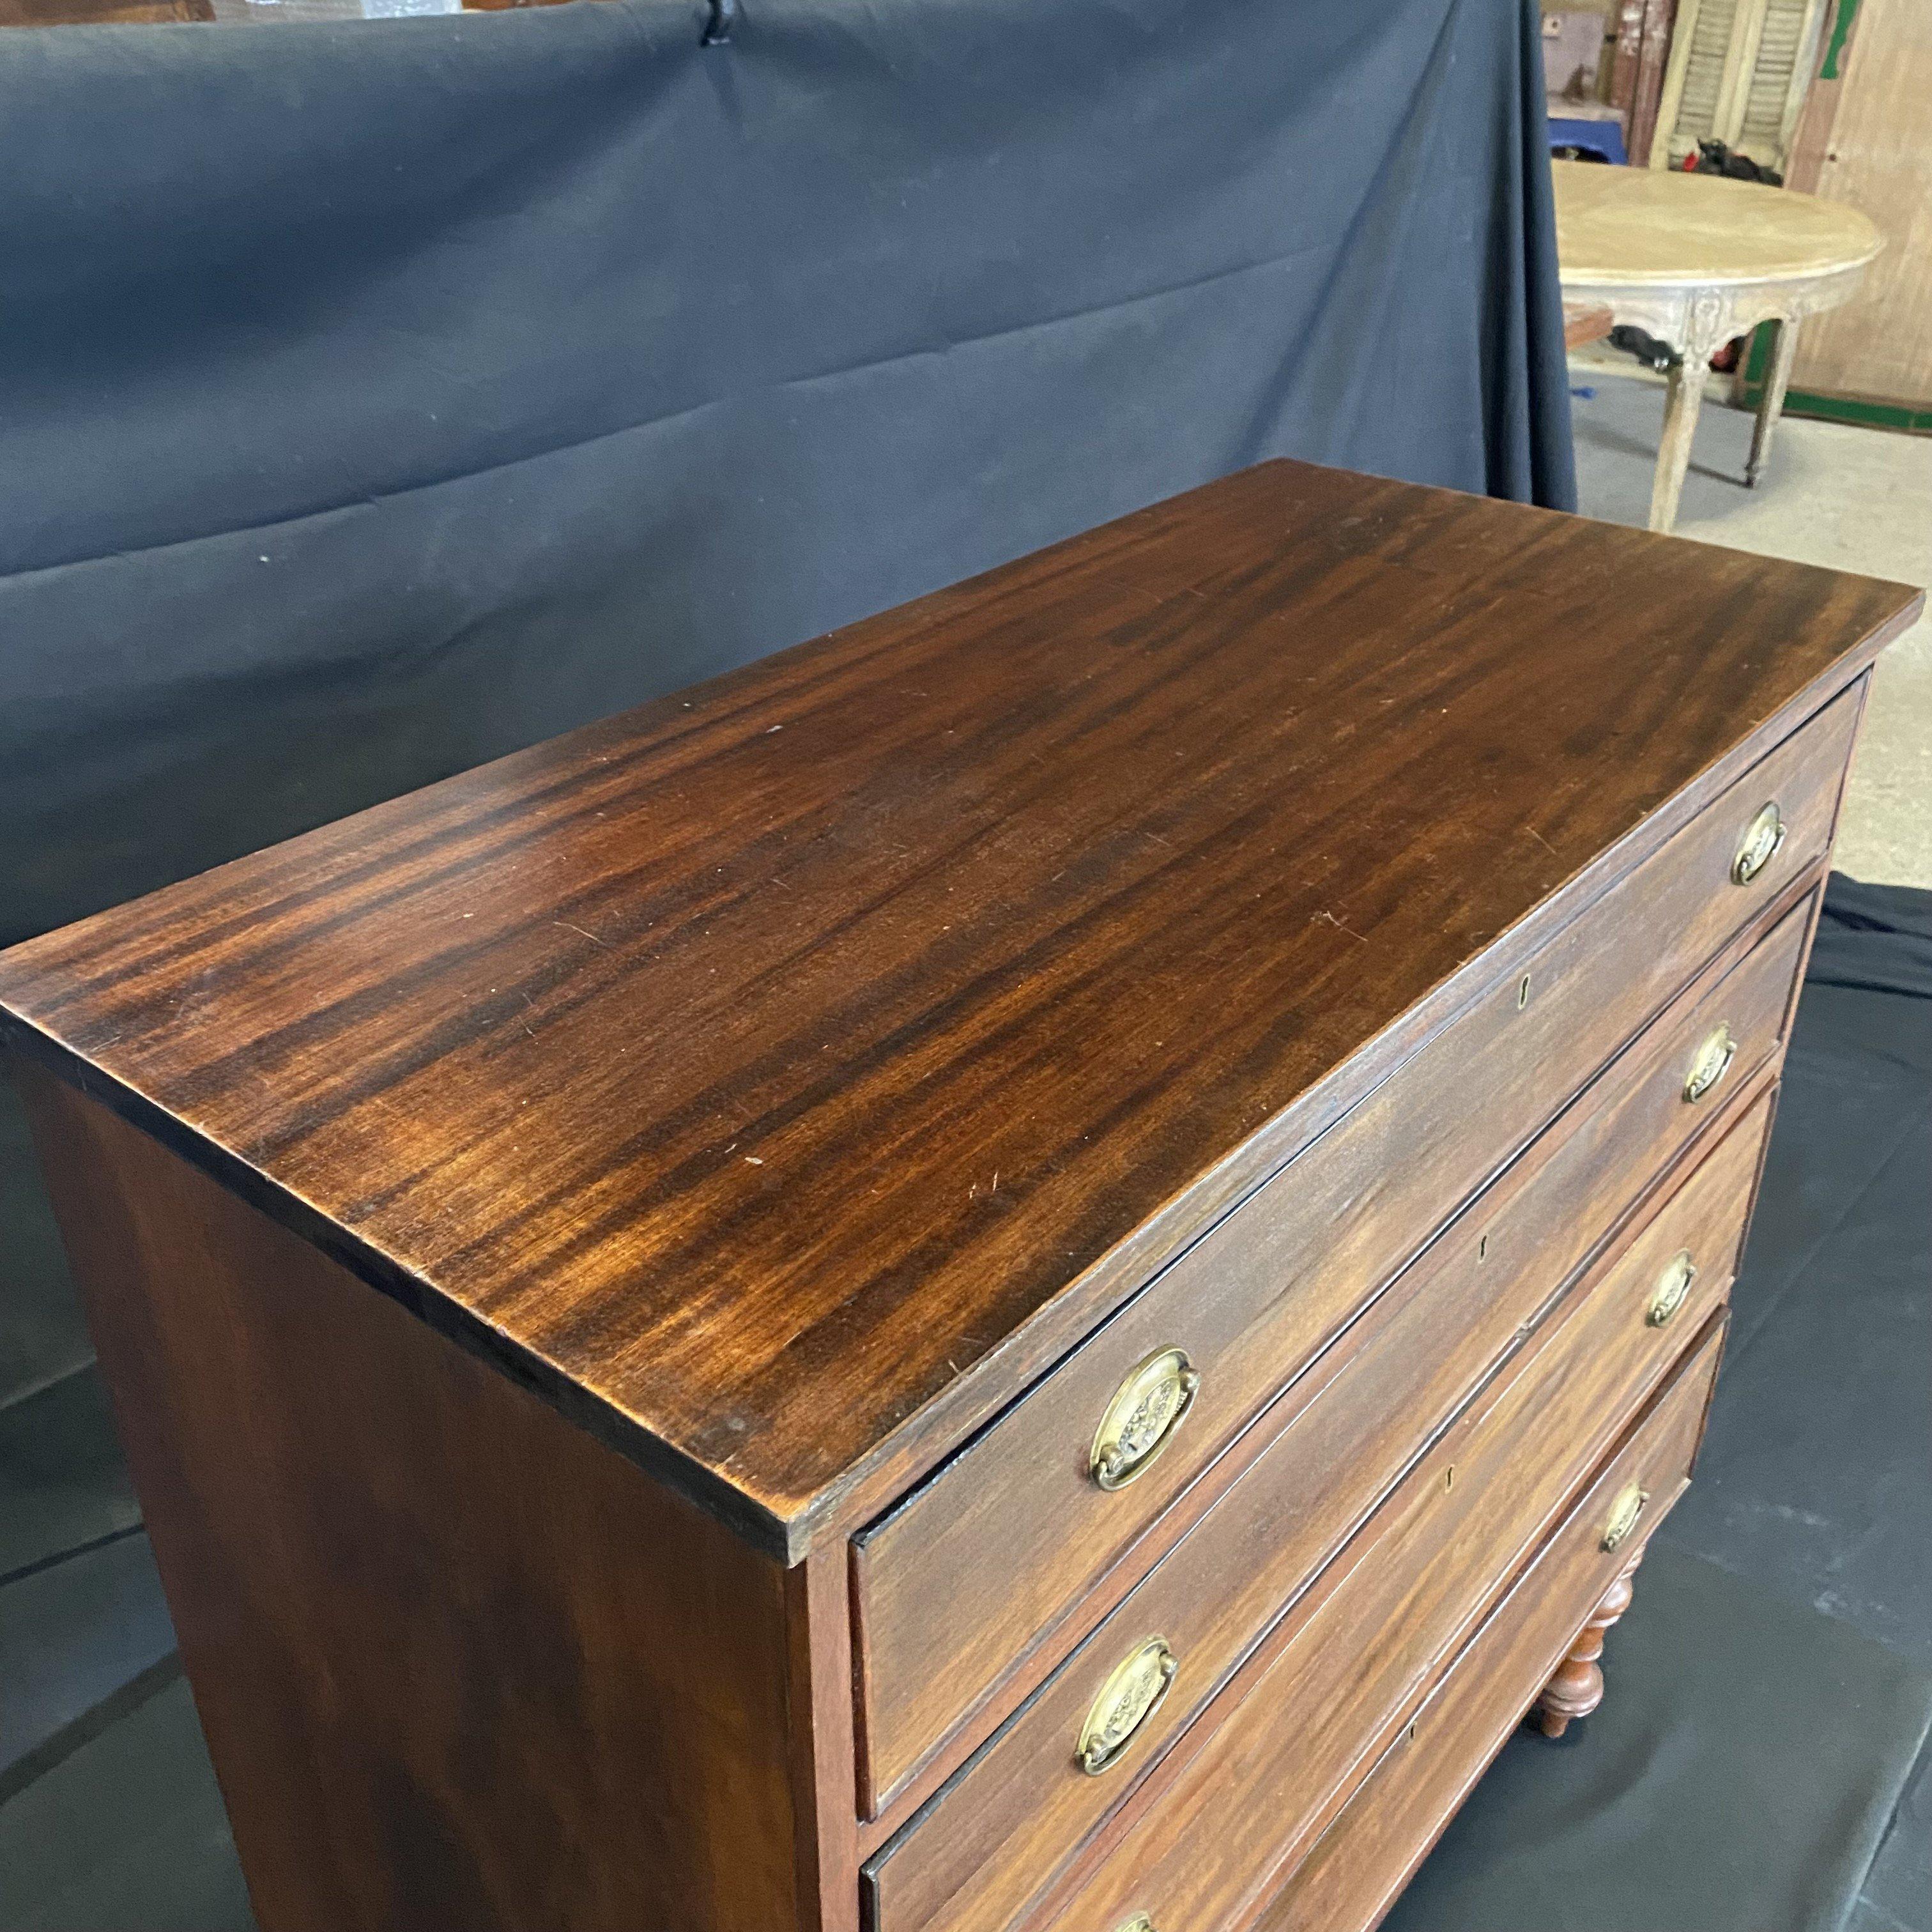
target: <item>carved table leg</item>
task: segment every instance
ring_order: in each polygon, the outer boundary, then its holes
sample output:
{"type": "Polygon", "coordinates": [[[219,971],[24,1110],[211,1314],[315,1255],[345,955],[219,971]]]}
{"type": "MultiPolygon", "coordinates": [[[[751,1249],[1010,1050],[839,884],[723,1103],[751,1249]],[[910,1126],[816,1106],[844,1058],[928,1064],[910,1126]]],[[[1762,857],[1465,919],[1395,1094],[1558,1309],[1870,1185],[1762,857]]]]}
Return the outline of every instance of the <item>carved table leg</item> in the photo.
{"type": "Polygon", "coordinates": [[[1797,323],[1795,318],[1786,317],[1778,321],[1772,358],[1757,408],[1745,478],[1747,487],[1755,487],[1767,458],[1773,431],[1784,403],[1796,346],[1797,323]]]}
{"type": "Polygon", "coordinates": [[[1640,1551],[1613,1582],[1540,1695],[1533,1712],[1539,1727],[1549,1738],[1561,1738],[1571,1720],[1586,1717],[1598,1707],[1604,1694],[1604,1682],[1599,1662],[1606,1630],[1623,1616],[1633,1599],[1633,1574],[1642,1558],[1640,1551]]]}
{"type": "Polygon", "coordinates": [[[1648,526],[1652,531],[1668,532],[1674,526],[1708,372],[1708,353],[1687,349],[1681,362],[1672,365],[1668,376],[1664,421],[1648,526]]]}

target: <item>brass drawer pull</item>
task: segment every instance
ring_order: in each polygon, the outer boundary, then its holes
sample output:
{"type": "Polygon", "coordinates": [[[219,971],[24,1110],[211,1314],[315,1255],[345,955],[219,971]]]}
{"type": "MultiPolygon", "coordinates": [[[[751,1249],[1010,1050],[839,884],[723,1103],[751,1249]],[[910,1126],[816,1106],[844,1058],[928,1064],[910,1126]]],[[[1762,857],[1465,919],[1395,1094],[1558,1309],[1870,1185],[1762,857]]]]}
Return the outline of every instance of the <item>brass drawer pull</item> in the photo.
{"type": "Polygon", "coordinates": [[[1727,1024],[1721,1024],[1701,1042],[1694,1058],[1683,1088],[1683,1096],[1687,1103],[1699,1102],[1718,1084],[1731,1065],[1737,1051],[1737,1043],[1727,1024]]]}
{"type": "Polygon", "coordinates": [[[1090,1471],[1099,1486],[1111,1492],[1126,1486],[1149,1468],[1172,1438],[1191,1407],[1201,1379],[1183,1351],[1168,1348],[1147,1358],[1129,1374],[1103,1413],[1090,1452],[1090,1471]]]}
{"type": "Polygon", "coordinates": [[[1776,855],[1784,844],[1786,828],[1776,802],[1768,802],[1748,825],[1734,857],[1731,874],[1733,882],[1740,886],[1750,884],[1776,855]]]}
{"type": "Polygon", "coordinates": [[[1140,1644],[1110,1672],[1091,1705],[1077,1740],[1076,1758],[1082,1772],[1096,1776],[1115,1762],[1134,1734],[1162,1704],[1178,1671],[1178,1660],[1164,1638],[1154,1636],[1140,1644]]]}
{"type": "Polygon", "coordinates": [[[1648,1499],[1649,1492],[1634,1482],[1622,1491],[1616,1499],[1600,1540],[1600,1548],[1604,1553],[1612,1553],[1627,1541],[1636,1527],[1648,1499]]]}
{"type": "Polygon", "coordinates": [[[1156,1932],[1152,1921],[1148,1914],[1142,1913],[1136,1916],[1116,1928],[1116,1932],[1156,1932]]]}
{"type": "Polygon", "coordinates": [[[1681,1251],[1669,1262],[1660,1276],[1646,1309],[1646,1322],[1648,1326],[1660,1328],[1666,1325],[1682,1308],[1699,1273],[1688,1250],[1681,1251]]]}

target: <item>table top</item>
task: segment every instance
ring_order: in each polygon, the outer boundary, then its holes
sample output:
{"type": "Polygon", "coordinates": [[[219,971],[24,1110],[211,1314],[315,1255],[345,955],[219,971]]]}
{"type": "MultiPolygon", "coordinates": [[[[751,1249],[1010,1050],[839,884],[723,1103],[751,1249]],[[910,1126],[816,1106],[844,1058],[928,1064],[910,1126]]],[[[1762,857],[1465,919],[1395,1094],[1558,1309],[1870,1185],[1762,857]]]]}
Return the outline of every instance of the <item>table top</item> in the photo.
{"type": "Polygon", "coordinates": [[[1870,220],[1856,208],[1792,190],[1696,172],[1617,166],[1560,159],[1552,161],[1560,273],[1566,286],[1712,286],[1826,275],[1867,262],[1881,250],[1883,238],[1870,220]]]}
{"type": "Polygon", "coordinates": [[[1454,975],[1763,724],[1808,703],[1919,602],[1906,588],[1443,490],[1279,460],[1239,474],[916,602],[215,870],[0,955],[0,1040],[63,1072],[775,1552],[788,1557],[1014,1394],[1146,1276],[1149,1224],[1181,1245],[1289,1155],[1355,1055],[1424,1003],[1469,997],[1454,975]]]}

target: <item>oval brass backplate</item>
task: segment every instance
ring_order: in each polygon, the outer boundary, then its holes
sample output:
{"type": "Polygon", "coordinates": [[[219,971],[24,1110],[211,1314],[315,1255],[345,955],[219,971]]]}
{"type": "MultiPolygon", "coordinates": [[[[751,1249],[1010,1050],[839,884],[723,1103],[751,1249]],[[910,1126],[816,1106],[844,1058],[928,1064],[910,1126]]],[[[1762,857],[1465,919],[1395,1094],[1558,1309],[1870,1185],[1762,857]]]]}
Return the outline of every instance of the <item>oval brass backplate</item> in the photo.
{"type": "Polygon", "coordinates": [[[1156,1932],[1152,1920],[1147,1914],[1138,1914],[1116,1928],[1116,1932],[1156,1932]]]}
{"type": "Polygon", "coordinates": [[[1628,1539],[1636,1526],[1648,1498],[1648,1492],[1634,1482],[1620,1492],[1613,1504],[1600,1540],[1600,1549],[1606,1553],[1616,1552],[1628,1539]]]}
{"type": "Polygon", "coordinates": [[[1736,1042],[1727,1024],[1720,1024],[1700,1042],[1688,1070],[1682,1094],[1687,1103],[1700,1100],[1719,1084],[1730,1066],[1736,1052],[1736,1042]]]}
{"type": "Polygon", "coordinates": [[[1740,886],[1750,885],[1759,875],[1783,846],[1786,829],[1776,802],[1767,802],[1747,827],[1735,856],[1731,874],[1733,882],[1740,886]]]}
{"type": "Polygon", "coordinates": [[[1096,1776],[1116,1761],[1132,1737],[1162,1702],[1178,1671],[1178,1660],[1163,1636],[1147,1638],[1117,1665],[1101,1686],[1091,1705],[1077,1740],[1076,1756],[1082,1771],[1096,1776]]]}
{"type": "Polygon", "coordinates": [[[1685,1249],[1671,1258],[1659,1276],[1646,1310],[1646,1324],[1660,1328],[1667,1324],[1681,1309],[1699,1272],[1689,1251],[1685,1249]]]}
{"type": "Polygon", "coordinates": [[[1110,1492],[1124,1487],[1146,1471],[1172,1440],[1190,1410],[1200,1381],[1184,1352],[1171,1347],[1149,1356],[1129,1373],[1103,1413],[1090,1451],[1090,1471],[1099,1486],[1110,1492]]]}

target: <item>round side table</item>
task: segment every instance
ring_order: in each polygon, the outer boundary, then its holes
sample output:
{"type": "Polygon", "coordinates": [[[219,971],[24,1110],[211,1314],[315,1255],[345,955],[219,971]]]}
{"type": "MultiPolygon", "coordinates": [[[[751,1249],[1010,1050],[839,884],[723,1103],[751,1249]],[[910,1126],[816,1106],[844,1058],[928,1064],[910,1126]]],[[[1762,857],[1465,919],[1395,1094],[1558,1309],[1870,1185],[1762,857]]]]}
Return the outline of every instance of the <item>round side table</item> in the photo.
{"type": "Polygon", "coordinates": [[[1552,160],[1561,282],[1566,302],[1608,306],[1616,324],[1637,326],[1671,345],[1681,358],[1670,370],[1649,528],[1668,531],[1675,520],[1711,356],[1726,341],[1768,320],[1778,322],[1775,352],[1758,407],[1745,482],[1754,485],[1765,463],[1790,376],[1799,318],[1848,300],[1884,244],[1877,228],[1859,211],[1804,194],[1708,175],[1552,160]]]}

